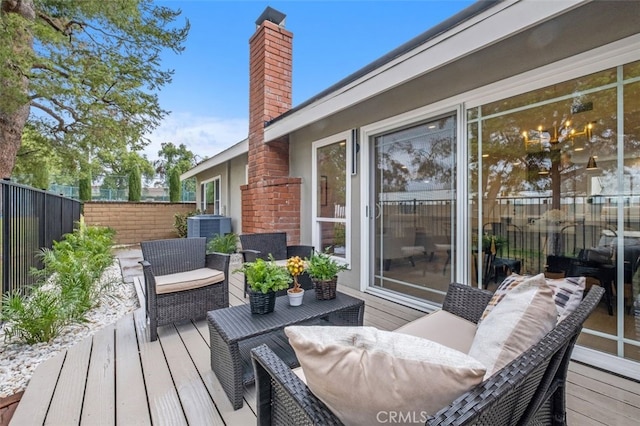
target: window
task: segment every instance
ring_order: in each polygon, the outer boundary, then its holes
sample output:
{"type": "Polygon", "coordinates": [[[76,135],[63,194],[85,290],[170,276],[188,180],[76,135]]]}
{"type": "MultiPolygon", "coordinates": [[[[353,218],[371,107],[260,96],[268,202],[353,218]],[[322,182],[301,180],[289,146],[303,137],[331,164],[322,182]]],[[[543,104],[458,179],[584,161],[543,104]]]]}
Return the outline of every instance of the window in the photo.
{"type": "Polygon", "coordinates": [[[321,252],[326,250],[334,256],[349,262],[350,251],[348,221],[350,205],[349,200],[349,182],[347,175],[350,135],[345,133],[314,143],[313,180],[314,193],[313,198],[314,211],[313,218],[314,223],[313,236],[314,247],[321,252]]]}
{"type": "Polygon", "coordinates": [[[204,213],[221,215],[220,204],[220,178],[219,176],[210,180],[202,182],[201,185],[200,210],[204,213]]]}

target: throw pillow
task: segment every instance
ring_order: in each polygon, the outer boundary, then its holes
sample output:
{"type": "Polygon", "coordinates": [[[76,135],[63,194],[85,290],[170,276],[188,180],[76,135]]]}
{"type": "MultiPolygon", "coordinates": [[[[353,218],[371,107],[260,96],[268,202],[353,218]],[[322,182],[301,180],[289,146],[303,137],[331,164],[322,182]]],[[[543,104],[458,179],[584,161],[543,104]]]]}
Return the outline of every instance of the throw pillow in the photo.
{"type": "Polygon", "coordinates": [[[564,319],[577,309],[582,300],[586,284],[586,277],[567,277],[560,279],[554,279],[546,278],[546,282],[552,290],[554,294],[554,299],[559,316],[558,323],[564,319]]]}
{"type": "Polygon", "coordinates": [[[408,323],[395,330],[393,332],[406,334],[432,341],[467,354],[470,348],[477,329],[477,324],[457,316],[444,310],[438,310],[408,323]]]}
{"type": "Polygon", "coordinates": [[[482,381],[485,369],[481,363],[463,353],[428,340],[400,333],[383,331],[370,327],[290,326],[285,331],[300,363],[311,391],[330,408],[343,423],[351,425],[365,425],[378,424],[390,412],[400,412],[424,422],[427,415],[433,414],[482,381]]]}
{"type": "Polygon", "coordinates": [[[529,279],[535,278],[536,282],[542,282],[539,278],[544,278],[546,284],[550,286],[553,291],[553,296],[558,313],[558,322],[564,319],[578,307],[582,299],[586,281],[584,277],[570,277],[558,279],[547,278],[542,274],[531,276],[512,274],[505,279],[497,288],[492,298],[485,309],[480,320],[481,323],[487,316],[504,297],[508,292],[529,279]]]}
{"type": "Polygon", "coordinates": [[[510,290],[492,310],[479,325],[470,350],[468,354],[483,363],[487,369],[485,380],[542,339],[555,325],[557,320],[557,311],[553,297],[553,291],[546,283],[543,276],[539,275],[525,280],[510,290]]]}

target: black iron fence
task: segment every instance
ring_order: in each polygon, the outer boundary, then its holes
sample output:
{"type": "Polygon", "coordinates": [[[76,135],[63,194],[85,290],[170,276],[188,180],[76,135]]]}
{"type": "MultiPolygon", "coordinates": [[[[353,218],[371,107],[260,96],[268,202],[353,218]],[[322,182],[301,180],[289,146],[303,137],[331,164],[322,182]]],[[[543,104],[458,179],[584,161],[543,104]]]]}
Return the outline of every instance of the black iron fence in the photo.
{"type": "Polygon", "coordinates": [[[0,180],[0,275],[3,293],[26,290],[35,281],[30,272],[31,267],[41,267],[37,255],[42,247],[52,247],[53,241],[60,240],[63,235],[73,231],[75,223],[79,221],[82,205],[79,201],[63,197],[5,180],[0,180]]]}

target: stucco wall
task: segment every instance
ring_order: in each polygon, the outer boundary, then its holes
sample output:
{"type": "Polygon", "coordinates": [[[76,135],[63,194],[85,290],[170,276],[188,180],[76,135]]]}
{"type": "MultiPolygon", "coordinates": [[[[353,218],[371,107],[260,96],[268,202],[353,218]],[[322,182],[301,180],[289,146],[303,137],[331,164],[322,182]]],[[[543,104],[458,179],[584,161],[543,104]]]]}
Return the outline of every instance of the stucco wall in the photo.
{"type": "Polygon", "coordinates": [[[243,155],[233,159],[229,162],[228,185],[225,186],[226,192],[225,198],[227,203],[226,211],[226,215],[231,217],[232,228],[236,234],[242,233],[242,202],[240,186],[247,184],[247,155],[243,155]]]}
{"type": "Polygon", "coordinates": [[[86,224],[93,225],[108,226],[116,231],[116,244],[134,244],[142,241],[172,238],[177,237],[174,227],[174,214],[185,213],[195,210],[195,203],[150,203],[118,202],[86,202],[84,206],[84,219],[86,224]]]}
{"type": "Polygon", "coordinates": [[[247,183],[246,175],[247,155],[243,154],[228,161],[206,170],[196,176],[197,183],[196,198],[196,205],[200,207],[202,196],[200,186],[202,182],[220,176],[221,197],[220,202],[221,214],[231,218],[232,226],[232,232],[240,234],[242,229],[242,211],[240,186],[247,183]]]}

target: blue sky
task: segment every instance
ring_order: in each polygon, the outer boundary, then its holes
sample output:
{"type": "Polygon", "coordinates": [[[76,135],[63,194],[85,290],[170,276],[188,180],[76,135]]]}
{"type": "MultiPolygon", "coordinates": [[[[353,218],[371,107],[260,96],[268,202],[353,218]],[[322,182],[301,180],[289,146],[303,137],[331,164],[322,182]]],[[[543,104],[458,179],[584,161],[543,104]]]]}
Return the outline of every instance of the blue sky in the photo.
{"type": "Polygon", "coordinates": [[[246,137],[248,125],[248,41],[255,30],[255,21],[268,5],[286,14],[286,28],[293,33],[293,106],[299,104],[416,36],[472,4],[475,0],[369,1],[308,1],[304,0],[272,1],[239,0],[233,1],[207,0],[156,0],[159,4],[183,11],[181,19],[186,18],[191,22],[191,30],[183,53],[178,56],[168,51],[163,57],[163,67],[175,70],[173,81],[159,92],[161,106],[172,113],[149,137],[153,142],[144,152],[151,158],[156,158],[161,142],[183,143],[199,156],[212,156],[246,137]]]}

